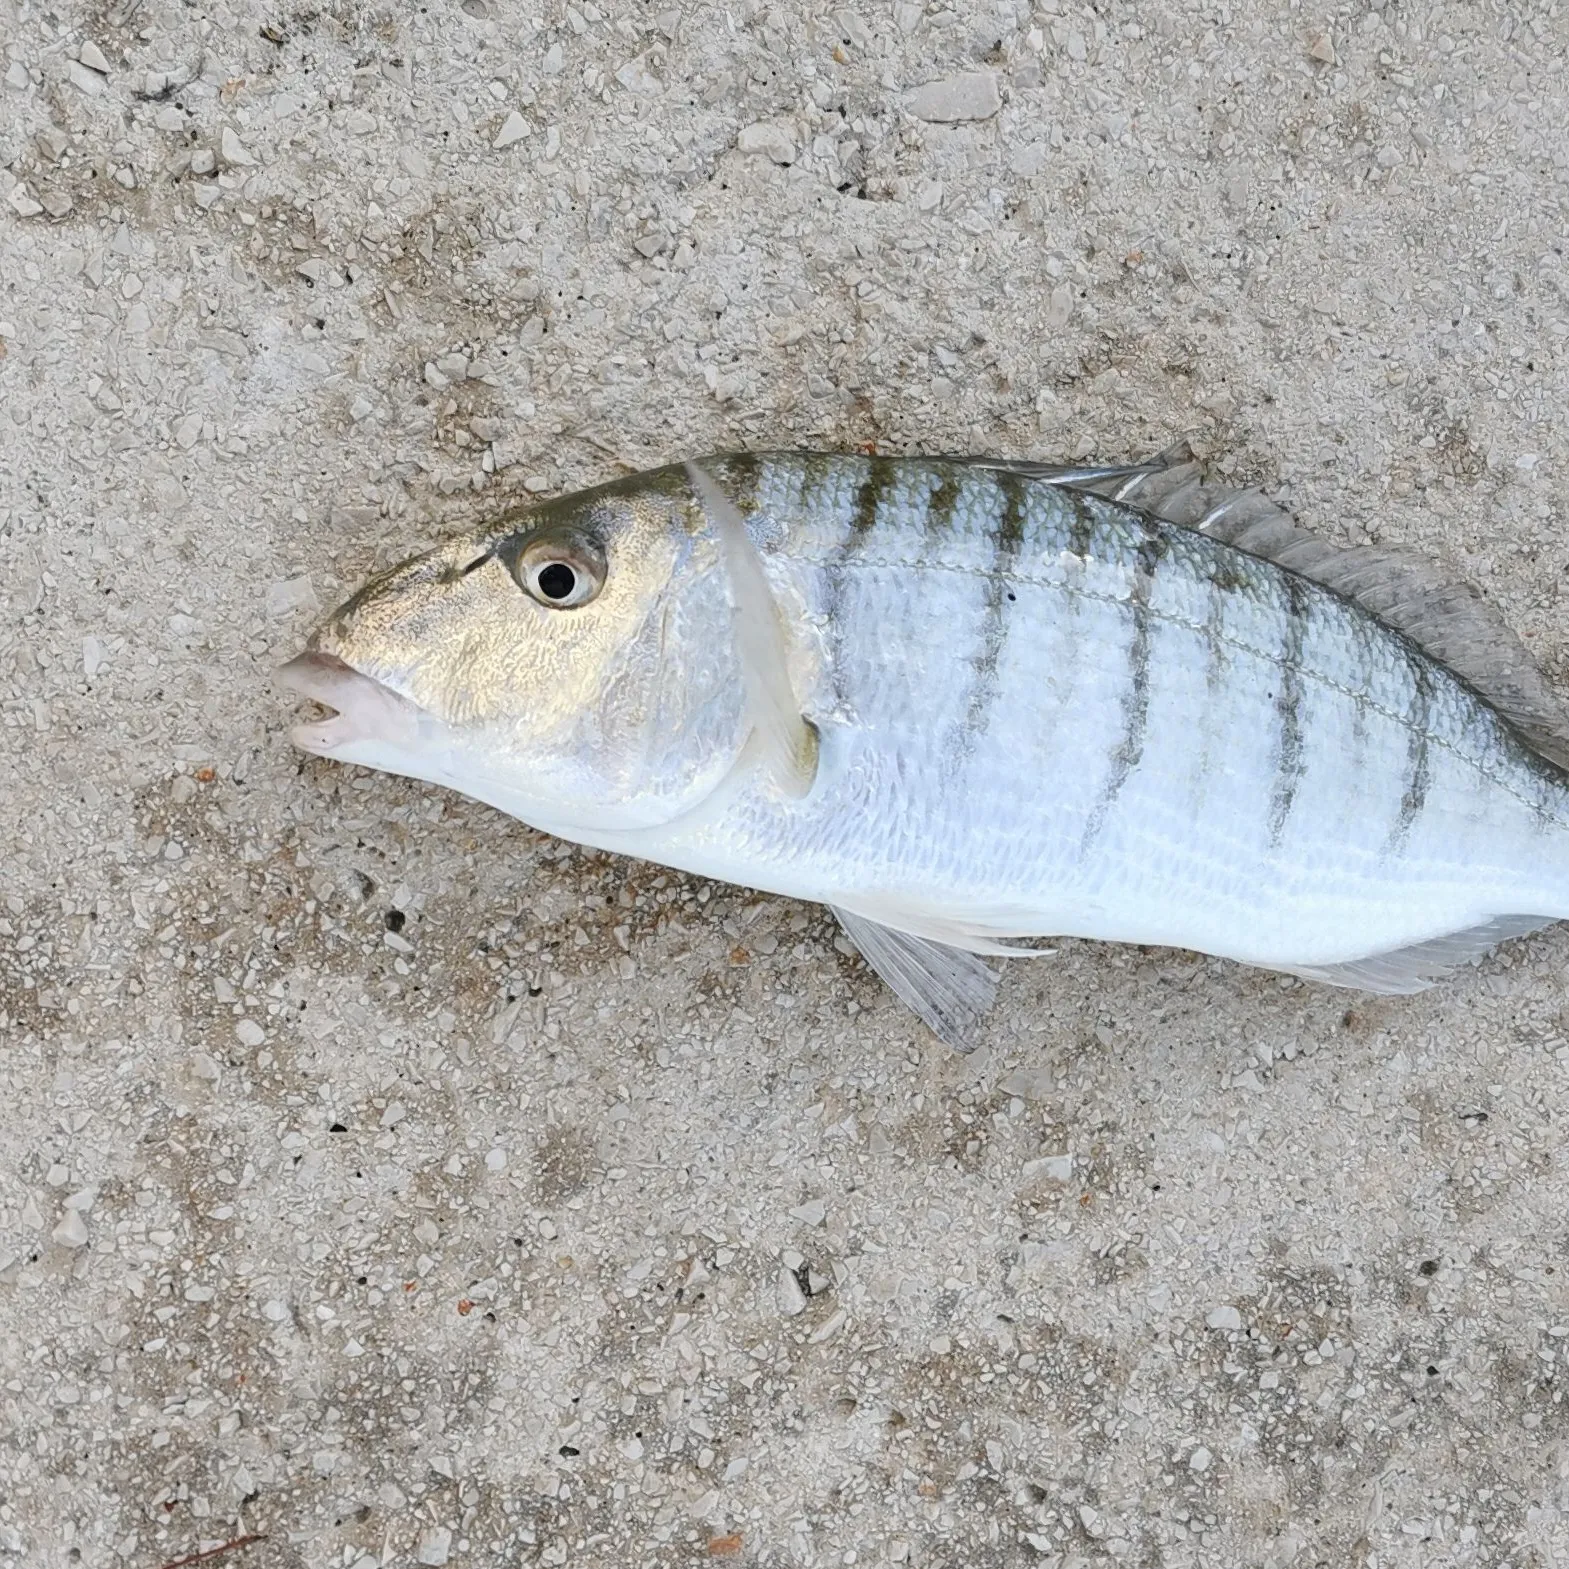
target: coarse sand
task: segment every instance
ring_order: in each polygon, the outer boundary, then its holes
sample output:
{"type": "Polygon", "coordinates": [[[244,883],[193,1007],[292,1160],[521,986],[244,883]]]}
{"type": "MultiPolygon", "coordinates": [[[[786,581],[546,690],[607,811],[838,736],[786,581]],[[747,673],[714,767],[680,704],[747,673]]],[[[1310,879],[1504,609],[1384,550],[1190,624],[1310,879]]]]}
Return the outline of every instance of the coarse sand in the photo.
{"type": "Polygon", "coordinates": [[[1562,3],[917,3],[852,7],[322,0],[0,0],[0,1566],[156,1569],[210,1550],[219,1569],[656,1564],[1544,1569],[1569,1562],[1568,933],[1524,939],[1421,998],[1372,1000],[1176,953],[1073,943],[1008,973],[981,1052],[947,1054],[845,949],[826,912],[567,847],[439,790],[300,757],[272,674],[324,610],[377,566],[502,508],[699,452],[765,445],[1125,459],[1188,436],[1222,476],[1261,484],[1334,539],[1411,544],[1476,580],[1562,680],[1569,468],[1569,14],[1562,3]]]}

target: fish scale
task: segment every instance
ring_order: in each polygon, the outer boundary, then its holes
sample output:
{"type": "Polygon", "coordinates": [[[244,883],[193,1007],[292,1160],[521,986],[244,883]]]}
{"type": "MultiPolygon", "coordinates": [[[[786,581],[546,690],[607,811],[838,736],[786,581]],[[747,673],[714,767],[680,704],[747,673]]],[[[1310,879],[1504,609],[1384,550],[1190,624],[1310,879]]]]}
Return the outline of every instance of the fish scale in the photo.
{"type": "MultiPolygon", "coordinates": [[[[1207,943],[1255,962],[1333,963],[1348,956],[1334,911],[1355,922],[1359,941],[1392,948],[1471,923],[1499,904],[1553,908],[1563,902],[1563,878],[1479,890],[1476,827],[1491,828],[1503,866],[1535,853],[1563,791],[1456,680],[1440,679],[1432,699],[1404,644],[1344,601],[1285,571],[1110,503],[980,469],[966,474],[943,509],[913,498],[942,490],[942,465],[912,463],[898,486],[871,459],[828,460],[808,485],[799,458],[762,460],[753,494],[763,533],[780,541],[765,557],[837,623],[834,689],[861,724],[823,818],[864,822],[887,781],[874,759],[897,754],[905,765],[890,799],[920,816],[924,854],[871,837],[855,848],[833,833],[822,857],[805,822],[791,844],[748,820],[748,808],[706,830],[699,851],[736,835],[817,888],[916,864],[897,892],[930,895],[940,881],[949,909],[1003,909],[1030,930],[1159,942],[1191,940],[1194,911],[1159,907],[1165,866],[1210,879],[1225,898],[1197,917],[1207,943]],[[1513,769],[1519,796],[1490,799],[1489,824],[1473,823],[1478,787],[1513,769]],[[967,737],[963,769],[944,768],[933,741],[958,731],[967,737]],[[961,656],[932,672],[923,656],[934,625],[961,656]],[[1019,499],[1020,522],[1000,579],[1010,489],[1019,499]],[[1185,778],[1197,786],[1173,821],[1172,784],[1185,778]],[[1401,891],[1379,920],[1368,902],[1390,885],[1401,891]],[[1005,631],[990,662],[987,626],[1001,613],[1005,631]],[[1360,728],[1366,737],[1347,760],[1342,737],[1360,728]],[[924,663],[929,678],[912,685],[901,673],[924,663]],[[986,720],[974,714],[979,664],[986,720]],[[1408,907],[1416,891],[1427,907],[1415,921],[1408,907]]],[[[779,866],[754,866],[751,877],[780,876],[779,866]]],[[[809,718],[819,693],[801,694],[809,718]]]]}
{"type": "Polygon", "coordinates": [[[1569,913],[1569,728],[1516,645],[1461,594],[1383,552],[1336,552],[1301,533],[1259,496],[1209,490],[1181,458],[1106,469],[862,455],[770,453],[722,456],[627,478],[514,515],[378,578],[327,619],[290,679],[340,713],[295,733],[308,749],[455,787],[564,838],[831,906],[883,977],[950,1041],[966,1043],[993,981],[973,956],[1017,939],[1063,935],[1181,946],[1338,983],[1408,991],[1498,941],[1569,913]],[[526,562],[549,562],[581,596],[555,607],[526,562]]]}

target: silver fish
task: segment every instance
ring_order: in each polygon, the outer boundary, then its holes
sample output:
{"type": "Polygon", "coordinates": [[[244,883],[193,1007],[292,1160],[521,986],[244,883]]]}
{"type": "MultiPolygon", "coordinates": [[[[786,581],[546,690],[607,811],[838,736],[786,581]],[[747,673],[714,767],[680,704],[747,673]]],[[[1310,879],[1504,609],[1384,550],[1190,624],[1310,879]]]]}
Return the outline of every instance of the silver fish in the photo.
{"type": "Polygon", "coordinates": [[[1257,493],[1209,490],[1182,451],[1142,464],[1078,468],[1000,461],[774,453],[721,456],[647,472],[518,512],[383,574],[331,614],[283,679],[337,713],[293,731],[306,751],[450,786],[563,838],[832,907],[867,960],[941,1037],[962,1049],[973,1044],[996,982],[982,956],[1028,954],[1030,939],[1065,936],[1178,946],[1327,982],[1390,993],[1416,990],[1500,941],[1569,915],[1569,726],[1519,644],[1475,595],[1405,556],[1323,545],[1257,493]]]}

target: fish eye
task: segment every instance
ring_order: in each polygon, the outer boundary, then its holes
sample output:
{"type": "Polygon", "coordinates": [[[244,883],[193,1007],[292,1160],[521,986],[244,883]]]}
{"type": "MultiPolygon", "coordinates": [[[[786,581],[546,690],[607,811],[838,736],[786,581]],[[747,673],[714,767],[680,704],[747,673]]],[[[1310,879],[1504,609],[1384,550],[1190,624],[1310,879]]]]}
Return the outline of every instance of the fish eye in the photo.
{"type": "Polygon", "coordinates": [[[602,548],[580,533],[551,531],[526,541],[517,552],[511,563],[512,574],[521,588],[540,604],[557,609],[574,609],[586,604],[596,597],[604,583],[606,565],[602,548]]]}

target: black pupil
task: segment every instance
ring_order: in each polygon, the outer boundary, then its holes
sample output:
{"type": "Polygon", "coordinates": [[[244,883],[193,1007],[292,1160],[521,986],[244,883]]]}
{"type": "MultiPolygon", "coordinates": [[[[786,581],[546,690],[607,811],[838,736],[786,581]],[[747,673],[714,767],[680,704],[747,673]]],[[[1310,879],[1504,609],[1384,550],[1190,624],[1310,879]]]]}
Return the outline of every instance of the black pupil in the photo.
{"type": "Polygon", "coordinates": [[[564,563],[554,562],[542,567],[537,576],[538,589],[546,598],[559,601],[568,598],[576,588],[576,575],[572,568],[564,563]]]}

